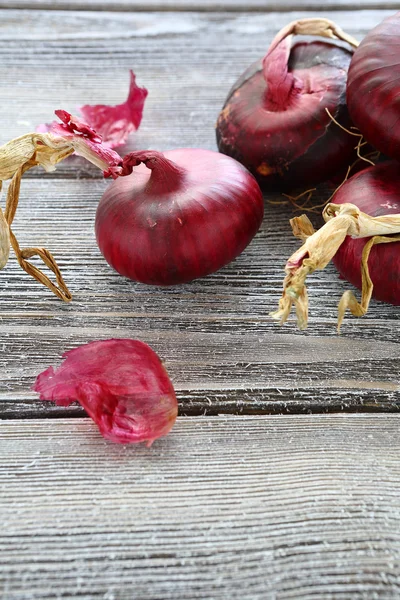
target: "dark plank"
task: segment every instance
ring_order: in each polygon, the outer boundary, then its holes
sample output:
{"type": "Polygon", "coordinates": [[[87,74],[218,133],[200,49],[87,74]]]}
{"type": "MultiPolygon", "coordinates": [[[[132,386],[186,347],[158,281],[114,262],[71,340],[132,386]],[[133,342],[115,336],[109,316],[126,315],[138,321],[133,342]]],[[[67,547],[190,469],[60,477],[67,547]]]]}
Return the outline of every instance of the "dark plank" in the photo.
{"type": "MultiPolygon", "coordinates": [[[[312,10],[318,13],[321,9],[321,2],[317,0],[247,0],[243,3],[243,0],[54,0],[0,0],[0,8],[9,8],[14,9],[29,8],[55,10],[125,11],[145,11],[149,10],[160,11],[222,11],[242,12],[246,11],[265,12],[283,12],[305,10],[312,10]]],[[[400,8],[400,2],[396,0],[328,0],[323,4],[324,10],[337,11],[341,10],[386,9],[396,10],[400,8]]]]}
{"type": "Polygon", "coordinates": [[[400,594],[400,484],[400,459],[399,416],[334,415],[328,416],[201,418],[179,419],[171,434],[148,449],[141,447],[120,447],[103,441],[89,420],[35,421],[4,422],[0,424],[0,511],[3,519],[0,534],[0,585],[6,600],[43,600],[58,597],[68,599],[168,600],[205,599],[294,599],[311,600],[315,598],[396,600],[400,594]]]}
{"type": "MultiPolygon", "coordinates": [[[[95,339],[114,337],[136,337],[150,344],[165,361],[178,393],[182,414],[232,412],[291,412],[347,410],[398,410],[400,406],[400,387],[398,381],[400,346],[397,334],[400,313],[397,308],[373,302],[368,314],[362,321],[349,317],[339,338],[336,334],[336,307],[342,292],[350,286],[339,280],[333,267],[310,277],[309,288],[311,310],[309,331],[305,334],[297,330],[293,321],[282,328],[267,315],[277,304],[281,292],[284,258],[299,244],[290,234],[288,220],[292,209],[266,204],[266,215],[262,228],[247,250],[235,261],[213,275],[185,285],[165,288],[142,285],[120,277],[105,262],[96,246],[93,229],[97,200],[108,183],[103,181],[43,180],[25,179],[14,230],[24,246],[42,244],[54,251],[73,294],[72,304],[66,305],[21,271],[14,258],[0,274],[2,293],[0,300],[2,354],[0,358],[2,377],[0,384],[0,415],[4,417],[41,415],[60,416],[69,412],[36,401],[36,395],[29,390],[37,373],[58,360],[65,350],[95,339]]],[[[79,416],[83,413],[72,406],[72,413],[79,416]]]]}

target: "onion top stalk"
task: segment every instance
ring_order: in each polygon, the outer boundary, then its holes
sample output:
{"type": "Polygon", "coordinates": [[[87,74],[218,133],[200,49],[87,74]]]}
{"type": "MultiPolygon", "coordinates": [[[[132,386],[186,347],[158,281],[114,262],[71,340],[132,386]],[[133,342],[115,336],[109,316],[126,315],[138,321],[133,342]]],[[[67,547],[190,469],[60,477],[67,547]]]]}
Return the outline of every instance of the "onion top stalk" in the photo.
{"type": "Polygon", "coordinates": [[[336,202],[328,204],[323,211],[325,225],[316,232],[306,215],[291,219],[291,225],[295,236],[301,239],[305,242],[287,261],[285,269],[284,291],[277,311],[271,314],[283,324],[287,319],[294,304],[295,306],[299,329],[306,329],[308,318],[308,298],[305,283],[306,277],[315,271],[324,269],[332,259],[342,275],[362,290],[361,300],[359,303],[352,291],[346,291],[339,302],[338,311],[338,332],[347,309],[355,316],[359,317],[366,314],[372,296],[384,301],[400,305],[400,255],[399,251],[400,233],[400,176],[398,165],[394,160],[371,167],[357,174],[343,184],[333,198],[336,202]],[[351,198],[355,203],[346,202],[351,198]]]}
{"type": "Polygon", "coordinates": [[[117,179],[108,186],[97,208],[95,227],[98,245],[107,262],[119,273],[136,281],[156,285],[173,285],[187,282],[214,272],[230,262],[242,252],[256,234],[262,222],[264,207],[261,191],[255,179],[241,164],[229,157],[207,150],[183,148],[162,153],[152,150],[133,152],[124,157],[123,170],[125,175],[130,172],[130,176],[117,179]]]}
{"type": "Polygon", "coordinates": [[[345,131],[351,126],[345,101],[347,72],[354,48],[359,44],[356,40],[344,32],[334,22],[321,18],[312,18],[292,22],[280,31],[272,42],[264,58],[247,69],[234,85],[218,118],[216,129],[219,150],[243,163],[255,176],[262,187],[285,190],[315,183],[328,179],[343,167],[348,165],[354,152],[354,138],[345,131]],[[316,39],[298,41],[292,45],[293,35],[327,37],[330,41],[316,39]],[[337,40],[348,43],[350,47],[343,47],[337,40]]]}
{"type": "Polygon", "coordinates": [[[12,140],[0,147],[0,191],[4,181],[10,180],[4,213],[0,207],[0,269],[4,268],[8,261],[11,246],[22,269],[48,288],[62,300],[69,302],[72,297],[53,256],[47,249],[34,247],[22,249],[12,229],[12,224],[17,210],[22,176],[33,167],[40,166],[47,171],[53,171],[58,163],[74,153],[82,156],[104,171],[105,176],[116,177],[123,174],[121,157],[114,151],[102,145],[100,136],[88,126],[65,111],[55,111],[62,121],[55,133],[30,133],[12,140]],[[28,260],[37,255],[56,277],[55,283],[38,268],[28,260]]]}

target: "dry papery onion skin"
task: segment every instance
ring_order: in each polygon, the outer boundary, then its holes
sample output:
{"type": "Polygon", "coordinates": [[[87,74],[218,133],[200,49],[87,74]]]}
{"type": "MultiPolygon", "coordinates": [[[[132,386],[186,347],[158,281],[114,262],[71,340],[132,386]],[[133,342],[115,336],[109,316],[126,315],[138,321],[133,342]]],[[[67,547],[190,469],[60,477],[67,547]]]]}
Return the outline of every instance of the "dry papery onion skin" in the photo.
{"type": "Polygon", "coordinates": [[[174,425],[178,412],[178,406],[173,386],[164,366],[157,354],[146,344],[138,340],[128,339],[109,339],[86,343],[63,354],[63,363],[55,370],[51,366],[38,375],[32,389],[40,394],[41,400],[54,402],[57,406],[68,406],[77,400],[97,425],[101,434],[109,441],[124,444],[145,442],[148,447],[158,438],[166,435],[174,425]]]}

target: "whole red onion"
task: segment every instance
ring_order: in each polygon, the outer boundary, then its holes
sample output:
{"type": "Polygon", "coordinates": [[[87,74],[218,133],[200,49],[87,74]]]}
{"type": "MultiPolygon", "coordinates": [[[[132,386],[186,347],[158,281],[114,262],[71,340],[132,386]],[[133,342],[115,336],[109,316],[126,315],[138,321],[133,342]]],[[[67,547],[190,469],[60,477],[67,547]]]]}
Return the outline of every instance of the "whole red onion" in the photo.
{"type": "Polygon", "coordinates": [[[355,52],[351,62],[348,75],[347,98],[348,107],[351,117],[365,138],[369,142],[388,157],[400,160],[400,11],[389,17],[369,32],[355,52]]]}
{"type": "Polygon", "coordinates": [[[341,124],[347,128],[351,126],[345,102],[347,71],[352,55],[352,49],[347,49],[332,41],[318,41],[298,42],[291,46],[292,34],[296,33],[322,36],[344,40],[356,46],[357,42],[345,34],[333,23],[325,19],[305,19],[290,24],[278,33],[264,58],[247,69],[234,85],[219,116],[216,129],[218,146],[220,151],[235,158],[247,167],[263,187],[285,189],[321,182],[329,178],[351,161],[355,144],[354,138],[332,121],[327,111],[341,124]]]}
{"type": "MultiPolygon", "coordinates": [[[[350,202],[355,205],[363,212],[374,217],[393,214],[400,214],[400,165],[395,161],[389,161],[369,168],[357,174],[342,185],[333,198],[334,203],[339,205],[350,202]]],[[[376,245],[371,250],[368,262],[369,274],[374,285],[372,295],[376,299],[396,305],[400,305],[400,242],[376,245]]],[[[369,238],[353,239],[348,235],[333,258],[334,264],[342,276],[361,290],[361,263],[362,251],[369,238]]]]}
{"type": "Polygon", "coordinates": [[[196,149],[179,149],[162,153],[150,150],[131,153],[124,158],[124,173],[134,170],[130,176],[120,178],[111,183],[101,199],[97,210],[95,227],[97,242],[102,253],[110,265],[122,275],[144,283],[160,285],[172,285],[192,280],[212,273],[231,261],[243,251],[259,229],[263,216],[263,198],[256,180],[242,165],[230,158],[211,151],[196,149]]]}

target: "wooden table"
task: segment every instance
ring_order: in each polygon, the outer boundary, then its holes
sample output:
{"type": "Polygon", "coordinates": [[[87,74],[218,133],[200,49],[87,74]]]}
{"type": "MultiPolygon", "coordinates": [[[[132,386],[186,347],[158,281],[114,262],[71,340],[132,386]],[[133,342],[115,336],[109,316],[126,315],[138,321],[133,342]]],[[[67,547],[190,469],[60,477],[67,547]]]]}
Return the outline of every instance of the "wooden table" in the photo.
{"type": "MultiPolygon", "coordinates": [[[[72,304],[64,304],[21,271],[13,257],[1,275],[0,467],[1,471],[0,589],[4,600],[67,598],[116,600],[241,599],[400,599],[400,415],[398,308],[373,302],[365,319],[347,317],[340,336],[336,333],[336,305],[347,284],[339,280],[333,266],[309,278],[310,320],[308,331],[299,333],[293,320],[281,329],[268,315],[280,298],[284,261],[299,244],[290,233],[291,207],[266,205],[265,223],[252,243],[236,261],[211,276],[186,285],[161,290],[122,279],[108,267],[97,248],[92,228],[98,199],[108,184],[94,167],[72,158],[51,174],[30,171],[24,179],[19,210],[14,229],[24,245],[44,245],[55,253],[73,295],[72,304]],[[36,375],[50,364],[59,363],[62,352],[85,342],[110,337],[134,337],[149,343],[162,357],[173,380],[181,413],[171,434],[150,448],[106,443],[79,407],[60,408],[41,403],[30,389],[36,375]]],[[[124,150],[146,148],[167,149],[188,146],[215,149],[214,123],[229,88],[245,67],[263,54],[276,31],[295,17],[328,16],[359,39],[385,16],[400,8],[400,2],[371,0],[121,0],[0,0],[0,143],[34,129],[35,124],[51,119],[54,108],[72,109],[83,103],[120,103],[125,97],[130,67],[149,91],[142,125],[124,150]]]]}

